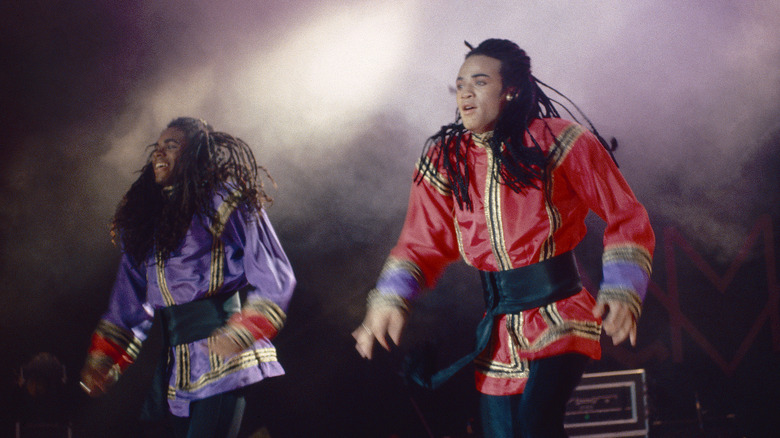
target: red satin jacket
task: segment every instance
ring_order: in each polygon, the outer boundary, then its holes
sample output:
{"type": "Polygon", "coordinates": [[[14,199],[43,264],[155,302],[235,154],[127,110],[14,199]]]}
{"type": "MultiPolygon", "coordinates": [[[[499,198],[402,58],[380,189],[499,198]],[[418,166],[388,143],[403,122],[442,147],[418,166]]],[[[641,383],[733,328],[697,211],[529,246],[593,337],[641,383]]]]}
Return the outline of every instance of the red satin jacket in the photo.
{"type": "MultiPolygon", "coordinates": [[[[460,147],[467,149],[467,164],[470,169],[469,193],[474,211],[458,207],[443,169],[427,173],[423,182],[412,186],[406,219],[397,244],[392,250],[376,288],[383,294],[395,294],[411,300],[423,289],[433,287],[447,265],[460,258],[481,271],[500,271],[526,266],[574,249],[586,234],[585,216],[593,210],[606,222],[603,259],[604,275],[599,294],[627,297],[635,303],[637,317],[650,275],[654,236],[646,210],[637,200],[608,153],[591,132],[577,124],[560,119],[539,119],[532,122],[529,130],[548,157],[547,177],[541,190],[529,189],[520,194],[499,183],[493,175],[497,163],[485,142],[489,135],[466,134],[460,147]]],[[[595,359],[600,357],[601,321],[592,316],[594,298],[584,288],[579,294],[549,305],[497,318],[490,344],[475,362],[477,390],[486,394],[501,395],[522,393],[528,376],[528,360],[576,351],[595,359]]],[[[526,145],[531,141],[526,133],[526,145]]]]}

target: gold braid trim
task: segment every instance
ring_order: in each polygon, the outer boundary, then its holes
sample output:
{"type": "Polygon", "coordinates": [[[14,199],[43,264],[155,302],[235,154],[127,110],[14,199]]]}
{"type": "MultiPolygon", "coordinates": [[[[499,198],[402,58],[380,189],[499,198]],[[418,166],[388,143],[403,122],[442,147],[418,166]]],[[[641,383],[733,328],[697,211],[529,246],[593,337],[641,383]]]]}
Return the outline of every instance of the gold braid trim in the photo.
{"type": "Polygon", "coordinates": [[[555,186],[555,179],[554,170],[559,167],[568,154],[573,148],[576,142],[585,131],[585,128],[576,124],[572,124],[563,129],[555,139],[555,143],[551,148],[548,157],[548,163],[546,169],[546,180],[544,184],[545,208],[548,214],[549,226],[549,232],[547,237],[541,246],[539,262],[545,260],[554,256],[556,250],[554,237],[556,232],[560,229],[562,222],[561,214],[557,206],[552,203],[555,186]]]}
{"type": "Polygon", "coordinates": [[[175,386],[179,388],[188,387],[190,384],[190,349],[188,344],[182,344],[173,346],[175,351],[177,366],[178,364],[175,381],[175,386]]]}
{"type": "Polygon", "coordinates": [[[521,312],[516,314],[507,314],[506,317],[505,327],[508,332],[509,340],[508,338],[509,359],[508,363],[500,362],[489,355],[493,348],[491,343],[474,361],[475,367],[478,372],[488,377],[497,378],[528,378],[530,370],[528,361],[519,357],[519,350],[525,349],[528,345],[528,341],[522,334],[522,326],[523,316],[521,312]]]}
{"type": "Polygon", "coordinates": [[[375,308],[391,306],[400,308],[403,311],[407,313],[410,311],[408,300],[396,294],[388,294],[380,292],[378,289],[372,289],[369,293],[367,299],[367,304],[368,308],[375,308]]]}
{"type": "Polygon", "coordinates": [[[411,274],[415,280],[421,287],[425,285],[426,281],[423,273],[420,267],[414,263],[408,260],[405,260],[390,256],[386,260],[379,277],[383,277],[386,273],[397,270],[402,270],[411,274]]]}
{"type": "MultiPolygon", "coordinates": [[[[177,386],[169,386],[168,391],[168,399],[176,399],[176,388],[185,391],[196,391],[216,381],[225,376],[247,368],[255,367],[261,363],[278,361],[275,347],[271,347],[254,350],[250,350],[231,357],[217,368],[207,372],[195,381],[188,380],[184,382],[177,380],[177,386]]],[[[183,368],[189,370],[188,366],[183,368]]]]}
{"type": "Polygon", "coordinates": [[[167,306],[171,306],[176,304],[176,303],[168,287],[167,282],[165,275],[165,260],[160,252],[155,253],[156,266],[156,273],[159,287],[161,295],[166,305],[167,306]]]}
{"type": "Polygon", "coordinates": [[[263,315],[273,326],[278,331],[280,331],[284,325],[286,320],[286,314],[277,304],[270,300],[265,298],[260,298],[258,299],[254,299],[244,305],[244,309],[254,311],[263,315]]]}
{"type": "MultiPolygon", "coordinates": [[[[425,279],[421,269],[414,263],[408,260],[405,260],[390,256],[387,259],[380,273],[379,279],[395,271],[404,271],[410,274],[421,288],[425,285],[425,279]]],[[[369,308],[391,306],[397,307],[406,312],[410,311],[409,301],[396,293],[384,293],[378,289],[374,288],[369,293],[367,297],[367,305],[369,308]]]]}
{"type": "Polygon", "coordinates": [[[238,206],[241,195],[239,191],[235,191],[230,194],[218,208],[216,212],[216,219],[211,228],[211,232],[215,237],[219,237],[222,233],[227,222],[230,216],[238,206]]]}
{"type": "MultiPolygon", "coordinates": [[[[270,323],[277,332],[281,330],[286,320],[286,315],[278,305],[270,300],[263,298],[251,300],[253,301],[244,305],[242,312],[247,310],[251,313],[258,313],[270,323]]],[[[250,348],[256,341],[250,330],[242,325],[238,324],[228,324],[218,329],[219,335],[213,336],[226,335],[237,345],[244,349],[250,348]]]]}
{"type": "Polygon", "coordinates": [[[602,263],[606,264],[610,262],[629,262],[640,267],[651,276],[652,272],[652,258],[648,250],[644,247],[632,244],[622,244],[620,245],[611,245],[605,248],[602,258],[602,263]]]}
{"type": "Polygon", "coordinates": [[[451,188],[449,182],[446,177],[439,172],[433,165],[429,157],[423,157],[417,161],[416,166],[417,171],[423,175],[425,181],[429,184],[441,194],[445,196],[451,196],[452,194],[451,188]]]}
{"type": "Polygon", "coordinates": [[[498,164],[490,149],[486,147],[486,152],[488,163],[488,171],[486,172],[485,191],[484,199],[485,203],[484,213],[489,234],[491,249],[500,270],[512,269],[510,256],[507,250],[506,240],[503,231],[504,227],[503,222],[504,216],[501,201],[501,185],[497,175],[499,175],[498,164]]]}
{"type": "Polygon", "coordinates": [[[96,328],[95,333],[100,336],[112,342],[124,350],[126,354],[134,360],[136,359],[140,351],[142,343],[131,331],[118,326],[106,320],[100,320],[96,328]]]}

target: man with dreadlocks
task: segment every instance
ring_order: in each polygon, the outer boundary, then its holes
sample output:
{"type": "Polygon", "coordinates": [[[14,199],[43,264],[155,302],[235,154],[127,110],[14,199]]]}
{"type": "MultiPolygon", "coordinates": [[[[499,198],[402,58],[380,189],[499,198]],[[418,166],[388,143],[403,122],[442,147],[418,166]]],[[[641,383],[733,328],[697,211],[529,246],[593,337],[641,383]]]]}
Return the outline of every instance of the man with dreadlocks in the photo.
{"type": "Polygon", "coordinates": [[[646,211],[636,199],[599,136],[576,123],[563,120],[530,71],[530,58],[514,42],[490,38],[468,52],[456,79],[458,119],[429,138],[418,165],[402,232],[369,296],[365,320],[353,333],[359,353],[370,360],[375,340],[387,350],[391,342],[398,344],[409,310],[408,303],[425,288],[432,288],[446,266],[461,257],[480,272],[487,311],[478,326],[476,351],[434,375],[425,374],[426,366],[407,361],[406,377],[426,387],[435,388],[462,367],[473,360],[484,434],[488,437],[566,437],[563,422],[567,401],[582,375],[588,358],[599,359],[601,326],[616,344],[628,338],[635,346],[636,326],[651,270],[654,236],[646,211]],[[605,220],[603,278],[596,301],[582,286],[572,251],[586,234],[585,218],[590,209],[605,220]]]}
{"type": "Polygon", "coordinates": [[[122,247],[122,256],[107,311],[102,316],[93,335],[81,379],[82,388],[91,396],[101,396],[134,360],[149,331],[155,311],[159,312],[165,346],[155,377],[153,388],[143,407],[142,418],[149,420],[168,417],[175,436],[190,438],[236,436],[245,405],[241,389],[266,378],[284,374],[271,341],[285,322],[285,313],[295,285],[293,271],[262,205],[271,199],[264,192],[258,166],[247,143],[224,132],[216,132],[201,119],[177,118],[162,132],[138,178],[120,202],[112,223],[112,233],[122,247]]]}

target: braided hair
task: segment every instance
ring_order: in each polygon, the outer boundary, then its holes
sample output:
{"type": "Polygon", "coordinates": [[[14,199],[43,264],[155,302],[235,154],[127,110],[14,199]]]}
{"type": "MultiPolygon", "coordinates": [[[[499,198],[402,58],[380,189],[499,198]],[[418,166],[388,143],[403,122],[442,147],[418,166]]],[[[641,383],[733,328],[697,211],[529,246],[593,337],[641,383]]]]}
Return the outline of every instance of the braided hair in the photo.
{"type": "MultiPolygon", "coordinates": [[[[545,177],[546,157],[541,147],[528,129],[533,119],[560,118],[559,113],[553,103],[561,104],[549,98],[541,88],[540,84],[560,93],[535,78],[531,73],[530,57],[514,42],[502,39],[487,39],[475,48],[466,42],[470,50],[464,58],[481,54],[501,61],[500,72],[503,90],[512,90],[512,99],[506,102],[496,122],[492,136],[487,142],[497,163],[495,178],[518,194],[528,189],[540,189],[545,177]],[[525,145],[522,139],[527,132],[532,144],[525,145]]],[[[426,140],[415,178],[416,183],[421,183],[427,175],[433,175],[439,168],[443,168],[459,208],[473,210],[473,205],[468,193],[469,171],[466,161],[467,148],[461,147],[462,139],[467,132],[458,113],[454,123],[442,126],[440,130],[426,140]]]]}
{"type": "Polygon", "coordinates": [[[135,263],[141,263],[155,250],[166,260],[182,243],[194,215],[198,214],[216,221],[216,212],[212,204],[214,193],[235,193],[243,214],[250,215],[260,210],[265,203],[273,201],[264,191],[259,171],[263,171],[273,183],[265,168],[258,166],[250,147],[242,140],[224,132],[216,132],[204,120],[187,117],[181,117],[170,122],[167,127],[181,130],[185,135],[186,143],[174,169],[175,174],[173,186],[163,188],[155,182],[151,153],[137,180],[133,183],[119,204],[111,224],[111,235],[115,243],[120,242],[123,249],[135,263]]]}

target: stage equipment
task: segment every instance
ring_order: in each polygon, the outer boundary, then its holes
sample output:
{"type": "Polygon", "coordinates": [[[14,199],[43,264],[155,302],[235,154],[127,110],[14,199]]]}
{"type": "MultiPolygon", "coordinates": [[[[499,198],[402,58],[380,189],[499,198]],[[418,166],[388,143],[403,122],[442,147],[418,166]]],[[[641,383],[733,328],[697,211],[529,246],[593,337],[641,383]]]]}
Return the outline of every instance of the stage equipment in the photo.
{"type": "Polygon", "coordinates": [[[584,374],[568,403],[564,423],[566,431],[571,438],[581,437],[596,438],[621,437],[647,437],[649,432],[645,372],[644,368],[621,371],[584,374]]]}

